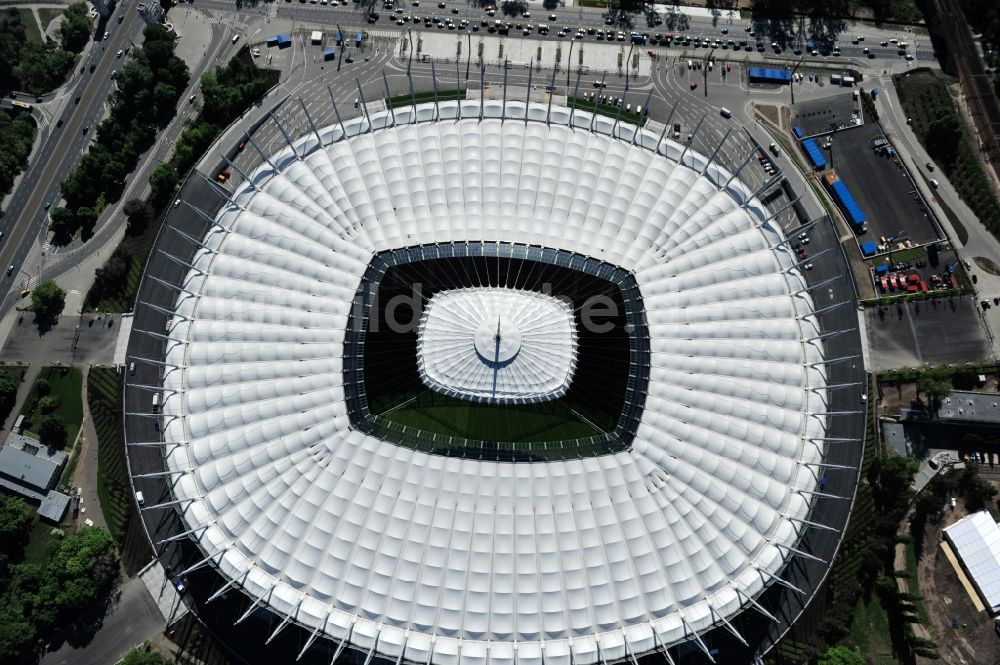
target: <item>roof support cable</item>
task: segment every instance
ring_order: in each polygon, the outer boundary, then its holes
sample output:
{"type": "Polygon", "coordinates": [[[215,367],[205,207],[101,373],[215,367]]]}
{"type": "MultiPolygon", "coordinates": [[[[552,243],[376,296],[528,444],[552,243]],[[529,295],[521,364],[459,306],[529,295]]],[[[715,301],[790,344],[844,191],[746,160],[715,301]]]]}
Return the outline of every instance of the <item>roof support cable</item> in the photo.
{"type": "Polygon", "coordinates": [[[848,465],[842,465],[823,462],[800,462],[801,465],[806,466],[810,466],[820,468],[824,468],[836,470],[857,470],[857,467],[848,465]]]}
{"type": "MultiPolygon", "coordinates": [[[[839,308],[852,303],[846,300],[813,311],[805,315],[797,317],[799,320],[812,316],[816,316],[839,308]]],[[[828,364],[835,361],[824,360],[811,365],[817,365],[828,364]]],[[[845,360],[860,357],[858,356],[844,357],[842,360],[845,360]]]]}
{"type": "MultiPolygon", "coordinates": [[[[797,196],[781,207],[777,209],[757,225],[759,227],[764,225],[775,219],[781,214],[796,204],[801,199],[802,195],[797,195],[797,196]]],[[[801,225],[793,230],[793,233],[804,233],[818,222],[818,220],[814,220],[814,221],[801,225]]]]}
{"type": "MultiPolygon", "coordinates": [[[[346,128],[339,113],[339,112],[332,89],[328,84],[327,89],[330,96],[332,107],[342,132],[342,138],[347,139],[347,133],[346,128]]],[[[412,90],[412,78],[411,80],[411,92],[412,90]]]]}
{"type": "Polygon", "coordinates": [[[850,497],[844,497],[827,493],[821,492],[812,491],[801,489],[795,489],[791,490],[797,493],[812,496],[829,499],[838,500],[850,500],[850,497]]]}
{"type": "Polygon", "coordinates": [[[259,189],[249,176],[224,154],[221,154],[223,161],[231,168],[235,170],[254,191],[260,191],[259,189]]]}
{"type": "Polygon", "coordinates": [[[825,390],[833,390],[856,387],[864,384],[861,382],[848,382],[850,383],[830,384],[820,386],[807,388],[806,390],[813,392],[819,392],[825,390]]]}
{"type": "MultiPolygon", "coordinates": [[[[299,96],[298,99],[308,123],[317,139],[317,150],[323,149],[323,141],[321,136],[301,96],[299,96]]],[[[394,125],[395,123],[395,118],[393,114],[394,125]]],[[[384,70],[383,75],[384,77],[384,70]]]]}
{"type": "Polygon", "coordinates": [[[125,444],[130,447],[156,447],[179,446],[184,445],[188,442],[164,441],[157,441],[155,442],[132,442],[125,444]]]}
{"type": "Polygon", "coordinates": [[[209,603],[222,596],[230,589],[243,582],[248,576],[250,571],[248,569],[243,575],[242,579],[240,580],[233,578],[228,581],[207,599],[205,603],[209,603]]]}
{"type": "Polygon", "coordinates": [[[193,502],[197,500],[196,498],[183,498],[162,503],[141,507],[140,510],[145,511],[163,508],[175,507],[184,503],[193,502]]]}
{"type": "Polygon", "coordinates": [[[244,135],[245,141],[249,143],[255,150],[258,154],[270,167],[276,174],[281,174],[281,170],[277,168],[277,167],[260,147],[253,139],[249,132],[245,130],[244,135]]]}
{"type": "Polygon", "coordinates": [[[858,443],[862,440],[859,438],[837,437],[814,437],[807,439],[811,442],[823,442],[846,443],[858,443]]]}
{"type": "Polygon", "coordinates": [[[179,285],[174,284],[163,279],[152,275],[148,275],[148,278],[153,280],[158,283],[179,293],[183,293],[191,297],[198,297],[199,294],[193,292],[179,285]]]}
{"type": "Polygon", "coordinates": [[[780,585],[797,592],[801,595],[805,595],[805,592],[791,583],[777,575],[763,570],[757,567],[757,571],[763,576],[780,585]]]}
{"type": "Polygon", "coordinates": [[[150,479],[171,477],[177,475],[185,475],[192,472],[189,470],[176,470],[172,471],[153,472],[149,473],[137,474],[131,476],[135,479],[142,478],[148,478],[150,479]]]}
{"type": "Polygon", "coordinates": [[[714,618],[716,616],[723,626],[739,641],[745,646],[749,646],[747,641],[743,637],[727,619],[721,613],[717,613],[715,609],[712,605],[709,605],[710,612],[714,618]]]}
{"type": "Polygon", "coordinates": [[[772,543],[774,546],[785,549],[790,553],[806,559],[818,562],[824,564],[829,563],[825,560],[816,556],[784,544],[772,543]]]}
{"type": "Polygon", "coordinates": [[[701,174],[701,176],[708,178],[707,173],[709,168],[712,164],[728,138],[732,132],[732,128],[730,127],[722,138],[718,143],[708,160],[706,162],[701,174]]]}
{"type": "Polygon", "coordinates": [[[220,187],[217,182],[207,177],[199,171],[196,170],[197,175],[210,185],[210,189],[224,199],[230,204],[241,211],[245,211],[245,208],[237,203],[230,195],[228,191],[220,187]]]}
{"type": "MultiPolygon", "coordinates": [[[[193,528],[166,538],[157,541],[155,545],[159,546],[169,542],[172,542],[184,539],[199,531],[206,529],[216,521],[214,519],[210,522],[193,528]]],[[[133,477],[139,477],[138,475],[133,477]]]]}
{"type": "MultiPolygon", "coordinates": [[[[577,76],[572,97],[572,100],[570,108],[570,114],[568,124],[569,128],[571,131],[575,129],[575,110],[577,102],[577,97],[582,74],[582,72],[579,67],[577,71],[577,76]]],[[[550,105],[551,103],[551,91],[550,93],[550,105]]]]}
{"type": "MultiPolygon", "coordinates": [[[[283,630],[292,619],[293,615],[289,613],[285,615],[283,620],[267,639],[264,644],[267,645],[283,630]]],[[[294,616],[297,616],[301,607],[303,601],[300,599],[299,603],[296,607],[294,616]]]]}
{"type": "Polygon", "coordinates": [[[346,636],[341,640],[331,660],[331,665],[334,665],[342,653],[349,642],[352,635],[356,623],[352,622],[348,629],[346,636]]]}
{"type": "Polygon", "coordinates": [[[230,230],[216,221],[215,217],[207,213],[196,206],[185,200],[183,204],[192,210],[200,217],[206,221],[208,221],[211,226],[215,226],[224,233],[229,233],[230,230]]]}
{"type": "MultiPolygon", "coordinates": [[[[485,102],[485,65],[480,61],[480,94],[479,117],[480,124],[484,120],[485,102]]],[[[412,92],[412,80],[411,82],[411,94],[412,92]]]]}
{"type": "MultiPolygon", "coordinates": [[[[408,632],[404,637],[402,645],[400,647],[400,651],[395,662],[395,665],[401,665],[405,655],[405,651],[409,635],[408,632]]],[[[488,653],[488,647],[487,645],[487,655],[488,653]]],[[[487,663],[489,662],[487,656],[487,663]]]]}
{"type": "Polygon", "coordinates": [[[436,70],[434,60],[431,60],[432,70],[432,77],[435,111],[435,116],[434,120],[436,121],[440,120],[440,111],[437,84],[436,70]]]}
{"type": "Polygon", "coordinates": [[[639,120],[636,126],[631,143],[636,146],[637,140],[641,133],[643,113],[648,110],[654,88],[652,86],[642,107],[643,111],[639,113],[639,120]]]}
{"type": "Polygon", "coordinates": [[[683,159],[686,154],[692,145],[699,131],[701,126],[705,119],[706,115],[704,113],[685,143],[684,149],[678,159],[678,164],[683,165],[683,159]]]}
{"type": "Polygon", "coordinates": [[[286,141],[296,159],[300,159],[300,156],[296,150],[293,141],[283,126],[274,114],[272,110],[268,111],[268,115],[274,122],[286,141]]]}
{"type": "MultiPolygon", "coordinates": [[[[849,328],[840,330],[827,332],[802,341],[808,342],[817,341],[826,339],[841,335],[842,334],[855,332],[857,328],[849,328]]],[[[851,385],[861,385],[861,382],[851,385]]]]}
{"type": "Polygon", "coordinates": [[[173,225],[169,225],[168,228],[175,233],[184,239],[194,244],[211,253],[218,253],[216,249],[207,245],[202,241],[180,230],[173,225]]]}
{"type": "Polygon", "coordinates": [[[795,292],[793,295],[799,295],[803,293],[810,292],[814,290],[828,285],[842,278],[842,275],[836,275],[832,277],[811,285],[806,286],[806,287],[795,292]]]}
{"type": "Polygon", "coordinates": [[[664,125],[658,140],[654,149],[655,153],[659,154],[659,148],[663,141],[670,126],[670,122],[678,103],[676,99],[668,117],[664,125]]]}
{"type": "Polygon", "coordinates": [[[358,92],[360,102],[361,102],[362,111],[368,126],[368,132],[372,132],[374,130],[369,113],[367,109],[367,104],[359,81],[356,77],[355,81],[358,92]]]}
{"type": "Polygon", "coordinates": [[[529,63],[529,76],[526,97],[524,111],[524,123],[527,127],[529,113],[528,112],[530,105],[530,99],[532,87],[534,64],[533,58],[529,63]]]}
{"type": "Polygon", "coordinates": [[[310,635],[305,644],[297,656],[295,660],[299,661],[316,640],[319,634],[329,621],[332,612],[329,613],[324,621],[317,625],[310,635]]]}
{"type": "Polygon", "coordinates": [[[668,665],[675,665],[668,648],[656,631],[655,627],[650,621],[650,628],[653,639],[654,646],[654,650],[660,650],[666,660],[668,665]]]}
{"type": "MultiPolygon", "coordinates": [[[[548,103],[546,117],[546,125],[551,127],[551,115],[552,99],[554,95],[555,87],[555,79],[556,71],[554,67],[548,91],[549,93],[548,103]]],[[[578,72],[578,79],[577,84],[579,81],[579,69],[578,72]]]]}
{"type": "Polygon", "coordinates": [[[712,663],[716,662],[711,652],[707,647],[697,632],[690,628],[685,618],[681,615],[681,619],[685,632],[685,636],[690,632],[696,643],[702,650],[712,663]]]}
{"type": "MultiPolygon", "coordinates": [[[[831,359],[826,359],[810,364],[811,367],[822,365],[836,364],[847,361],[860,359],[861,355],[855,354],[854,355],[844,356],[831,359]]],[[[844,304],[851,304],[847,301],[816,311],[820,312],[835,308],[843,305],[844,304]]]]}
{"type": "Polygon", "coordinates": [[[738,589],[734,588],[734,590],[738,597],[744,597],[747,603],[754,609],[773,622],[778,622],[778,618],[762,606],[757,600],[738,589]]]}
{"type": "Polygon", "coordinates": [[[178,577],[182,577],[194,571],[199,569],[212,562],[218,555],[223,555],[228,551],[228,547],[224,547],[210,555],[179,573],[177,575],[178,577]]]}
{"type": "Polygon", "coordinates": [[[185,321],[189,321],[193,320],[188,317],[178,314],[173,311],[145,301],[138,301],[139,304],[149,308],[159,313],[166,314],[171,317],[181,319],[185,321]]]}
{"type": "Polygon", "coordinates": [[[831,526],[787,515],[782,516],[792,521],[797,522],[807,527],[836,532],[841,530],[831,526]]]}
{"type": "MultiPolygon", "coordinates": [[[[784,271],[786,274],[806,264],[811,263],[821,256],[834,250],[832,248],[827,248],[811,256],[807,256],[790,266],[784,271]]],[[[808,314],[801,318],[808,318],[808,314]]],[[[780,243],[774,247],[776,247],[784,243],[780,243]]]]}
{"type": "Polygon", "coordinates": [[[260,606],[264,603],[270,600],[270,598],[276,586],[272,586],[267,594],[258,596],[246,611],[235,621],[233,625],[238,625],[243,621],[260,606]]]}
{"type": "Polygon", "coordinates": [[[734,179],[738,178],[744,167],[748,164],[755,153],[751,151],[737,169],[732,173],[730,177],[725,184],[720,187],[720,190],[725,190],[734,179]]]}
{"type": "Polygon", "coordinates": [[[739,208],[746,210],[752,201],[756,199],[773,186],[785,177],[780,173],[771,177],[760,185],[757,189],[752,192],[750,196],[746,198],[739,208]]]}
{"type": "Polygon", "coordinates": [[[169,260],[174,263],[181,266],[193,271],[201,275],[205,274],[202,270],[189,263],[177,258],[161,249],[159,252],[161,254],[169,260]]]}

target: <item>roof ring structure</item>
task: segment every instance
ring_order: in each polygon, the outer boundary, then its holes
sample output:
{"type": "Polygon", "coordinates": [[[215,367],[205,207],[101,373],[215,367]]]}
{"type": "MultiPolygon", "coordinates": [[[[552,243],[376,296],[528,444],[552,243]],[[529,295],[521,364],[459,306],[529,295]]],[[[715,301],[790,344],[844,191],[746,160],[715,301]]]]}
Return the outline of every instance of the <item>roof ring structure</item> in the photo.
{"type": "MultiPolygon", "coordinates": [[[[811,443],[827,431],[824,355],[811,297],[781,232],[749,188],[714,162],[656,133],[557,106],[462,101],[370,113],[304,137],[254,172],[203,238],[176,305],[165,362],[181,369],[165,374],[163,407],[167,470],[182,471],[173,485],[184,522],[221,573],[269,608],[309,630],[391,658],[438,665],[542,665],[588,665],[687,640],[740,612],[782,571],[800,537],[798,523],[808,518],[822,450],[811,443]],[[630,448],[590,457],[521,463],[444,456],[386,442],[351,426],[345,395],[345,335],[358,287],[373,258],[408,247],[432,248],[449,243],[503,244],[528,251],[556,250],[635,277],[649,339],[648,380],[630,448]]],[[[529,352],[527,329],[518,323],[522,343],[510,367],[529,352]]],[[[512,324],[500,318],[501,339],[510,339],[512,324]]],[[[572,345],[560,332],[559,354],[572,345]]],[[[551,371],[553,386],[566,371],[551,371]]]]}

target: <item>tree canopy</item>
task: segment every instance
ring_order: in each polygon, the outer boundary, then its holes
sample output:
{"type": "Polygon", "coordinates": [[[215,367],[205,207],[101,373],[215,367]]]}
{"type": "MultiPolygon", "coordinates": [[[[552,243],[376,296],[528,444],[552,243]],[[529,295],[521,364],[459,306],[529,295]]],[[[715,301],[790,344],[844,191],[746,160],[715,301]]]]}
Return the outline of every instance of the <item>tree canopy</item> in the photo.
{"type": "Polygon", "coordinates": [[[50,229],[56,233],[58,242],[66,242],[80,229],[85,237],[89,234],[107,203],[118,199],[124,189],[127,177],[134,168],[140,156],[154,141],[158,127],[162,127],[175,115],[177,99],[189,80],[187,65],[174,54],[175,42],[162,25],[153,23],[145,26],[143,47],[133,51],[121,65],[115,75],[117,89],[110,95],[110,115],[98,125],[94,132],[95,140],[76,166],[62,182],[62,194],[67,206],[52,211],[50,229]]]}
{"type": "MultiPolygon", "coordinates": [[[[36,130],[32,117],[29,113],[0,111],[0,197],[11,189],[14,179],[23,168],[30,153],[36,130]]],[[[3,48],[0,44],[0,60],[3,59],[3,48]]],[[[5,65],[0,64],[0,69],[5,65]]]]}
{"type": "Polygon", "coordinates": [[[121,665],[173,665],[174,661],[163,656],[155,651],[147,651],[145,648],[137,647],[128,652],[121,661],[121,665]]]}
{"type": "Polygon", "coordinates": [[[53,281],[49,280],[39,284],[31,293],[32,301],[32,311],[40,318],[50,319],[59,315],[64,307],[66,293],[53,281]]]}
{"type": "Polygon", "coordinates": [[[0,494],[0,552],[10,557],[16,556],[23,548],[27,541],[33,518],[33,512],[23,499],[9,496],[5,494],[0,494]]]}
{"type": "Polygon", "coordinates": [[[844,646],[836,646],[828,649],[819,661],[818,665],[866,665],[866,661],[856,647],[852,650],[844,646]]]}
{"type": "Polygon", "coordinates": [[[924,370],[917,379],[917,391],[927,396],[928,400],[928,406],[932,409],[936,409],[940,403],[940,400],[952,393],[953,387],[950,370],[944,366],[936,366],[924,370]]]}
{"type": "Polygon", "coordinates": [[[89,14],[89,10],[85,2],[77,2],[70,5],[65,9],[59,30],[63,48],[74,53],[79,53],[87,44],[93,31],[93,25],[89,14]]]}
{"type": "Polygon", "coordinates": [[[66,442],[67,433],[65,423],[57,417],[53,416],[48,416],[43,419],[38,427],[38,433],[40,442],[45,445],[53,447],[60,448],[64,446],[66,442]]]}

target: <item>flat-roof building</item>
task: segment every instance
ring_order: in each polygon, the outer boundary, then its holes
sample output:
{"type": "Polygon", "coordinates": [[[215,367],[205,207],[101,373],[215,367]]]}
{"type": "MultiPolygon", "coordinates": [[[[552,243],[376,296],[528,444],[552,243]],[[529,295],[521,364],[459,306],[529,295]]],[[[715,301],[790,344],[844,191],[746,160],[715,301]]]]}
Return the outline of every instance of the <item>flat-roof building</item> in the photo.
{"type": "Polygon", "coordinates": [[[21,434],[15,434],[0,450],[0,486],[8,490],[40,503],[39,514],[56,522],[60,521],[68,503],[68,496],[50,490],[57,484],[67,454],[42,445],[36,440],[21,434]]]}

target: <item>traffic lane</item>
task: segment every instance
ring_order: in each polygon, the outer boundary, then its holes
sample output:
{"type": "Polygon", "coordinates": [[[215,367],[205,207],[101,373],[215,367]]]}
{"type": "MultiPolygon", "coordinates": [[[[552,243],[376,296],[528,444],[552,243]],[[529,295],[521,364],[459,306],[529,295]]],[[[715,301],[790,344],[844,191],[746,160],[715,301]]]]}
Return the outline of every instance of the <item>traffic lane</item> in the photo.
{"type": "MultiPolygon", "coordinates": [[[[52,203],[58,200],[59,187],[66,174],[82,155],[85,143],[82,137],[82,128],[89,119],[96,117],[110,88],[110,82],[106,81],[95,89],[85,83],[81,96],[80,111],[72,112],[62,128],[54,128],[45,141],[35,162],[41,167],[17,214],[7,228],[11,240],[0,249],[0,265],[10,263],[18,267],[20,263],[14,264],[13,258],[24,259],[45,223],[44,202],[52,203]],[[62,159],[52,160],[53,155],[60,155],[62,159]],[[43,213],[38,216],[39,209],[43,213]]],[[[104,76],[111,68],[105,56],[95,70],[95,76],[104,76]]],[[[118,36],[119,41],[126,38],[129,30],[120,30],[118,36]]],[[[135,17],[127,28],[136,29],[139,18],[135,17]]]]}

